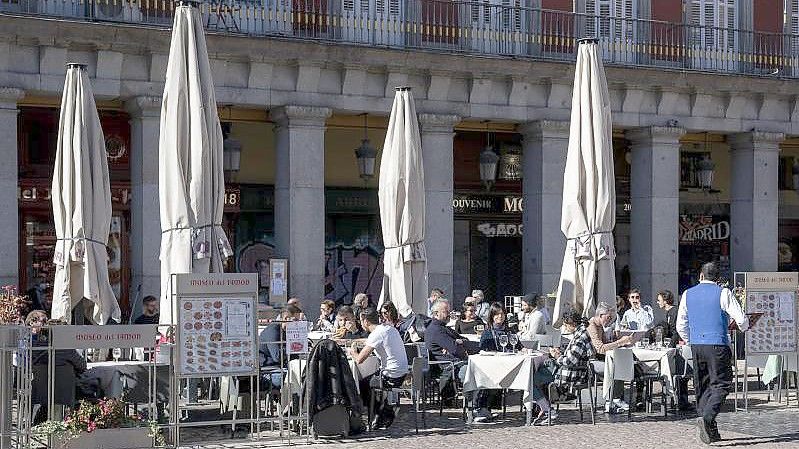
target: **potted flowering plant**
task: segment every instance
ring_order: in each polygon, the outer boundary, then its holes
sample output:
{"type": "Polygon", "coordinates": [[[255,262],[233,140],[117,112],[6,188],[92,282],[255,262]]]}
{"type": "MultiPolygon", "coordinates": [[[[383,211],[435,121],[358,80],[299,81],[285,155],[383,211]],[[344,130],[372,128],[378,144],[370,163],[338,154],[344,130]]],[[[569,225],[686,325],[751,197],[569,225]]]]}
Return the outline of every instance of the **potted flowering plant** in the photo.
{"type": "Polygon", "coordinates": [[[153,421],[147,421],[140,416],[127,414],[125,404],[120,400],[113,398],[104,398],[96,403],[83,401],[62,421],[49,421],[34,427],[33,433],[40,436],[48,436],[54,439],[54,447],[62,449],[91,449],[95,448],[114,449],[120,449],[154,447],[164,447],[164,440],[159,430],[157,423],[153,421]]]}

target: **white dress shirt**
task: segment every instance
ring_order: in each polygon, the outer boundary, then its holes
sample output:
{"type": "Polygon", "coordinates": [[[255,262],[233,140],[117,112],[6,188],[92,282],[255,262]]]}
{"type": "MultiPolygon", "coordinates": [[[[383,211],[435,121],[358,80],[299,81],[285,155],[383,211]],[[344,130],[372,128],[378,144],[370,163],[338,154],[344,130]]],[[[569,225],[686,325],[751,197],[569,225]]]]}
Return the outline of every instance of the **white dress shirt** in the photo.
{"type": "MultiPolygon", "coordinates": [[[[740,305],[728,288],[722,288],[720,295],[720,305],[722,310],[732,319],[736,322],[741,331],[746,331],[749,326],[749,320],[743,312],[740,305]]],[[[686,298],[686,292],[683,292],[679,306],[676,324],[676,330],[683,340],[688,344],[690,335],[686,298]]],[[[701,280],[700,283],[706,283],[715,284],[713,281],[701,280]]]]}
{"type": "Polygon", "coordinates": [[[627,310],[622,317],[622,323],[626,323],[630,329],[639,330],[647,330],[652,327],[654,320],[654,316],[652,308],[648,305],[644,305],[636,309],[632,308],[627,310]],[[630,323],[636,323],[634,326],[630,323]]]}

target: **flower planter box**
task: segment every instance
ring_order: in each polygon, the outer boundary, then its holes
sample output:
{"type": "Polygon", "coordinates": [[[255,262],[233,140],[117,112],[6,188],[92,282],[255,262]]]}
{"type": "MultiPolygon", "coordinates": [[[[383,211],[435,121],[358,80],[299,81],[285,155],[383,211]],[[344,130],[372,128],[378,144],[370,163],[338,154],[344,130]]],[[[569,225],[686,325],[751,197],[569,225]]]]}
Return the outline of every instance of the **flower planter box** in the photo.
{"type": "Polygon", "coordinates": [[[138,427],[134,428],[99,429],[89,433],[83,433],[79,436],[75,438],[67,440],[55,436],[54,441],[53,449],[131,449],[154,448],[153,441],[149,434],[149,427],[138,427]]]}

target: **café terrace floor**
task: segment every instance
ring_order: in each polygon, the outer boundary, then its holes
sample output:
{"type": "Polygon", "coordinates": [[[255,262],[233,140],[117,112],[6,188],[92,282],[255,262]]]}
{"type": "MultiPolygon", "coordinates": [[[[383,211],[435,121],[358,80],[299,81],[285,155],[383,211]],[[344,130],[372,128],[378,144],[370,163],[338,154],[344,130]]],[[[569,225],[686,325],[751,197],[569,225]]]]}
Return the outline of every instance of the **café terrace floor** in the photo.
{"type": "MultiPolygon", "coordinates": [[[[592,426],[588,414],[581,425],[576,408],[570,405],[562,405],[560,416],[554,426],[524,427],[524,414],[519,412],[519,405],[509,406],[507,417],[503,419],[501,414],[491,423],[468,426],[463,423],[460,409],[445,409],[441,417],[437,409],[427,413],[427,428],[420,428],[419,435],[414,434],[413,414],[408,404],[403,403],[402,409],[391,429],[365,433],[357,437],[344,439],[311,440],[307,445],[305,437],[292,436],[291,444],[295,447],[326,445],[332,447],[363,448],[440,448],[444,449],[465,448],[469,449],[530,448],[544,447],[555,448],[589,447],[594,448],[674,448],[685,449],[706,446],[698,440],[695,413],[671,414],[666,419],[659,413],[659,405],[654,405],[653,414],[635,413],[629,423],[626,415],[608,415],[600,412],[596,413],[596,425],[592,426]]],[[[786,407],[784,395],[781,404],[777,404],[773,396],[770,402],[766,402],[766,392],[750,392],[749,412],[732,412],[732,394],[728,398],[725,409],[718,419],[722,441],[714,443],[712,447],[799,448],[799,409],[795,395],[791,395],[791,405],[786,407]]],[[[236,449],[283,446],[287,443],[272,436],[258,442],[245,439],[219,441],[225,435],[219,428],[191,430],[184,435],[181,447],[211,449],[236,449]]],[[[753,389],[756,383],[752,380],[750,384],[753,389]]]]}

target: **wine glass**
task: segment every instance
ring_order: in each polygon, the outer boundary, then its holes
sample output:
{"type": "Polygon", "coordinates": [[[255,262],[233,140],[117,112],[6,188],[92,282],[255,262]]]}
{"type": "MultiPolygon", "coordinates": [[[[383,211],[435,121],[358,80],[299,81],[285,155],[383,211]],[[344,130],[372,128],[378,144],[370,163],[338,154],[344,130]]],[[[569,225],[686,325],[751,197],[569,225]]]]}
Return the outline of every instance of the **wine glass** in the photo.
{"type": "Polygon", "coordinates": [[[509,336],[508,334],[509,346],[511,347],[511,351],[514,352],[519,342],[518,338],[516,334],[510,334],[509,336]]]}
{"type": "Polygon", "coordinates": [[[502,352],[505,352],[507,345],[508,347],[509,340],[508,335],[504,334],[503,334],[499,336],[499,344],[502,348],[502,352]]]}

